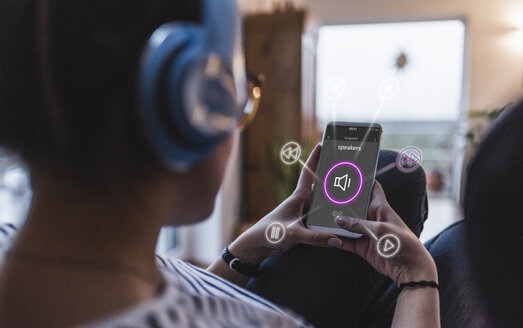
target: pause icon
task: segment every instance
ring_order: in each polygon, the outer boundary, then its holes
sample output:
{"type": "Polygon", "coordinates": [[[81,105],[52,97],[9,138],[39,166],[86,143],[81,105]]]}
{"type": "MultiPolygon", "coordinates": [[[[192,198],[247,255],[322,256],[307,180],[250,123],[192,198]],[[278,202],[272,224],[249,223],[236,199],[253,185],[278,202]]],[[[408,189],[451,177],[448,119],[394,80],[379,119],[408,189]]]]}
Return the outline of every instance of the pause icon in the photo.
{"type": "Polygon", "coordinates": [[[266,239],[271,243],[275,244],[280,242],[284,239],[285,233],[285,227],[280,223],[272,223],[267,227],[266,232],[266,239]]]}
{"type": "Polygon", "coordinates": [[[271,233],[270,237],[272,240],[276,240],[280,237],[279,236],[281,228],[279,227],[272,227],[271,229],[271,233]]]}

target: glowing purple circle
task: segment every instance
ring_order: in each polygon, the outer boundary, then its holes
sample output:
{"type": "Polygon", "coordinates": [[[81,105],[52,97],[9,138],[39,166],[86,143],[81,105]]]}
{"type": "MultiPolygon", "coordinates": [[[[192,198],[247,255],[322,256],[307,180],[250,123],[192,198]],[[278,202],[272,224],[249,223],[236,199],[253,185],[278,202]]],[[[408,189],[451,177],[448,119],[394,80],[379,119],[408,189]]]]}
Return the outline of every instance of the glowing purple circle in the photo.
{"type": "Polygon", "coordinates": [[[358,197],[361,192],[363,184],[363,175],[359,167],[355,163],[347,161],[343,161],[338,163],[331,167],[326,175],[325,174],[323,185],[324,193],[331,203],[338,205],[346,205],[352,202],[358,197]],[[327,183],[330,175],[334,170],[341,166],[349,166],[353,168],[358,173],[359,179],[359,183],[358,188],[355,194],[350,198],[346,200],[342,201],[334,199],[329,193],[327,187],[327,183]]]}

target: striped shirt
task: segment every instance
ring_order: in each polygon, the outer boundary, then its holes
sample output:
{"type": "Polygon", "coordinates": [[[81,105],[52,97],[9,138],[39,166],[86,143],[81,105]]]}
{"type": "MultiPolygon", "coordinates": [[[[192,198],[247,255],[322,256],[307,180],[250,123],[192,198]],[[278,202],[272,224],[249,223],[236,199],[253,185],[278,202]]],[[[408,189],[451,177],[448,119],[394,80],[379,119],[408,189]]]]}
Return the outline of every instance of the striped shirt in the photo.
{"type": "MultiPolygon", "coordinates": [[[[271,327],[312,327],[289,311],[281,308],[264,299],[213,274],[177,259],[161,257],[157,256],[158,265],[165,277],[166,287],[161,295],[145,303],[107,318],[81,326],[82,327],[102,327],[127,328],[131,327],[150,328],[185,327],[192,328],[214,327],[219,328],[271,327]]],[[[5,253],[9,248],[17,229],[16,225],[8,224],[0,225],[0,264],[5,253]]]]}

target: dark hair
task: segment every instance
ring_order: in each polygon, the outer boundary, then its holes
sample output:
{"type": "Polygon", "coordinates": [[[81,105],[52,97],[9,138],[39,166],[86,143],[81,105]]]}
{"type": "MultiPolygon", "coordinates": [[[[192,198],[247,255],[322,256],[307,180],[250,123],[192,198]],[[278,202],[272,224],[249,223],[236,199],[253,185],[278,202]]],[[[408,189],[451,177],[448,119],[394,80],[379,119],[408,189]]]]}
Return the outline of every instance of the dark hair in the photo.
{"type": "Polygon", "coordinates": [[[496,327],[512,327],[521,326],[523,315],[521,308],[521,295],[523,291],[523,263],[522,259],[523,245],[523,171],[523,131],[520,126],[523,121],[523,101],[520,104],[506,111],[494,125],[480,145],[476,154],[470,164],[467,178],[464,205],[466,234],[473,275],[491,320],[496,327]]]}
{"type": "Polygon", "coordinates": [[[52,165],[76,175],[89,176],[112,167],[137,171],[145,169],[154,156],[139,129],[137,93],[138,66],[144,46],[152,32],[163,23],[174,21],[198,21],[200,17],[200,1],[166,0],[0,0],[0,124],[0,146],[15,152],[27,162],[30,168],[36,168],[41,164],[52,165]]]}

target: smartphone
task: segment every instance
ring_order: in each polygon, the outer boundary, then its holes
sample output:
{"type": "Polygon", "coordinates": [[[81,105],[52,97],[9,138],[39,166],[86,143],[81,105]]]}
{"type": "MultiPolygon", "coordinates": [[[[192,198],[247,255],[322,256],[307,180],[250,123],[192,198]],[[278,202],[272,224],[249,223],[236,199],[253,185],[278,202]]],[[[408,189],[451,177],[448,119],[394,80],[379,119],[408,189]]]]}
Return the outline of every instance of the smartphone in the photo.
{"type": "Polygon", "coordinates": [[[363,123],[331,122],[325,127],[316,181],[313,188],[313,195],[306,222],[307,227],[312,230],[334,234],[350,238],[361,238],[361,234],[349,232],[339,227],[334,220],[337,216],[345,216],[367,220],[368,208],[375,179],[382,129],[381,125],[374,123],[363,123]]]}

